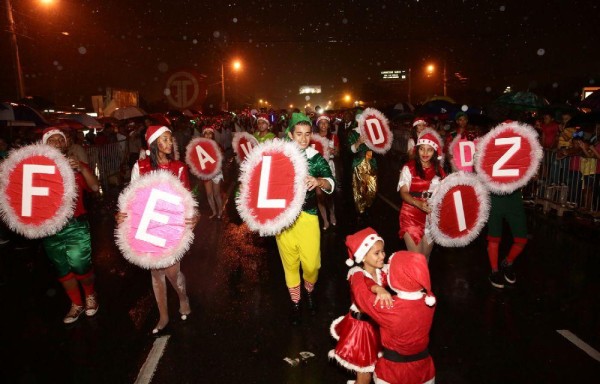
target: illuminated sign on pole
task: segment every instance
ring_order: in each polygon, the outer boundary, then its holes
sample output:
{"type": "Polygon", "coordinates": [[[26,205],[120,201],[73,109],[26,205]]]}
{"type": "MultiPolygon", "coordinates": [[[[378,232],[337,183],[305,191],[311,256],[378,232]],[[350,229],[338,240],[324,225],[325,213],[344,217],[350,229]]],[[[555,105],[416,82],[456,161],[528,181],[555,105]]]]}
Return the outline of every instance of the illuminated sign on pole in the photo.
{"type": "Polygon", "coordinates": [[[388,71],[381,71],[381,79],[384,80],[407,80],[408,76],[408,74],[407,70],[392,70],[388,71]]]}

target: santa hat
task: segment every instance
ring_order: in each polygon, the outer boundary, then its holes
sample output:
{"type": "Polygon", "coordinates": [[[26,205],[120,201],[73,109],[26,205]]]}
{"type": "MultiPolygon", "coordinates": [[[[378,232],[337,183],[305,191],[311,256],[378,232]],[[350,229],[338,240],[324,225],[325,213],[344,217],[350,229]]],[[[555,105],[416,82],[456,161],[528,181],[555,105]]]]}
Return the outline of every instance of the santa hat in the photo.
{"type": "Polygon", "coordinates": [[[421,132],[417,141],[416,146],[420,145],[425,144],[432,146],[436,152],[438,156],[438,160],[442,160],[443,151],[442,140],[438,133],[432,129],[427,128],[421,132]]]}
{"type": "Polygon", "coordinates": [[[268,122],[266,123],[270,124],[269,116],[265,113],[261,113],[256,116],[257,118],[257,123],[262,120],[263,121],[268,122]]]}
{"type": "Polygon", "coordinates": [[[372,228],[368,227],[352,235],[347,236],[345,244],[347,246],[349,258],[346,260],[346,264],[351,268],[355,263],[361,263],[368,252],[377,241],[384,241],[372,228]]]}
{"type": "Polygon", "coordinates": [[[155,141],[164,133],[167,132],[171,132],[171,131],[168,127],[164,126],[160,126],[156,125],[157,126],[149,126],[146,132],[145,137],[148,147],[155,141]]]}
{"type": "Polygon", "coordinates": [[[316,120],[316,125],[318,125],[320,121],[321,120],[325,120],[329,122],[330,122],[331,118],[326,115],[320,115],[316,120]]]}
{"type": "Polygon", "coordinates": [[[210,132],[215,133],[215,130],[213,126],[205,126],[202,130],[202,134],[204,135],[206,131],[210,132]]]}
{"type": "Polygon", "coordinates": [[[66,141],[66,137],[63,131],[56,127],[48,127],[43,131],[42,142],[44,144],[46,144],[48,139],[52,136],[56,134],[57,134],[61,135],[66,141]]]}
{"type": "Polygon", "coordinates": [[[414,127],[420,124],[425,124],[423,125],[428,126],[429,125],[426,119],[422,117],[416,117],[413,122],[412,125],[414,127]]]}
{"type": "Polygon", "coordinates": [[[435,296],[431,293],[431,287],[430,278],[427,261],[424,255],[416,252],[406,251],[400,251],[393,253],[389,260],[388,283],[390,288],[394,290],[400,296],[417,292],[425,291],[424,297],[426,306],[433,306],[436,302],[435,296]]]}

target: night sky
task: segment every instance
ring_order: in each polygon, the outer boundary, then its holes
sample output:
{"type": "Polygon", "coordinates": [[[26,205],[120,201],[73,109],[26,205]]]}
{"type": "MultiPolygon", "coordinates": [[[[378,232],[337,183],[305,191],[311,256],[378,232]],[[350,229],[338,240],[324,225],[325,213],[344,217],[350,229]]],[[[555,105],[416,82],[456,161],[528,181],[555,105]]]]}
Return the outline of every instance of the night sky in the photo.
{"type": "MultiPolygon", "coordinates": [[[[380,70],[413,69],[413,102],[442,92],[441,68],[445,59],[448,75],[448,94],[462,102],[479,103],[495,99],[509,85],[515,90],[532,90],[557,103],[573,97],[584,86],[600,85],[600,7],[596,1],[499,1],[481,0],[343,1],[279,2],[260,0],[251,1],[103,0],[55,0],[53,5],[43,6],[36,0],[12,0],[27,94],[43,96],[60,104],[91,105],[89,96],[104,93],[106,87],[136,89],[147,102],[155,103],[163,99],[166,78],[172,71],[183,68],[194,69],[206,75],[209,95],[220,96],[220,60],[241,59],[244,68],[238,75],[226,68],[227,92],[247,102],[257,102],[260,97],[280,107],[306,102],[297,89],[302,85],[321,85],[324,94],[311,99],[316,104],[339,99],[346,93],[359,100],[367,84],[377,84],[380,70]],[[429,63],[437,64],[438,72],[430,77],[425,76],[424,66],[429,63]],[[460,83],[454,73],[468,79],[460,83]]],[[[0,11],[2,31],[0,46],[3,53],[0,96],[4,100],[14,98],[15,92],[5,8],[0,11]]],[[[398,91],[405,96],[405,84],[398,84],[398,91]]]]}

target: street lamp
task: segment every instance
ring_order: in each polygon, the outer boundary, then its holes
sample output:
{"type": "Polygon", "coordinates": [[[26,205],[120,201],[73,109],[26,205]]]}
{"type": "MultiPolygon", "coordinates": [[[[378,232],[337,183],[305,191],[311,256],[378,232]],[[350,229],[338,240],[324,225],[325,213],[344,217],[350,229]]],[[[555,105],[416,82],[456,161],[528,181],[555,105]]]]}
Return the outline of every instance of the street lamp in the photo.
{"type": "MultiPolygon", "coordinates": [[[[225,98],[225,86],[224,65],[224,61],[221,61],[221,88],[222,92],[221,109],[223,110],[227,110],[227,104],[225,98]]],[[[232,67],[236,72],[240,70],[242,66],[240,61],[236,60],[232,63],[232,67]]]]}
{"type": "Polygon", "coordinates": [[[19,53],[16,35],[15,26],[12,10],[12,6],[10,0],[5,0],[5,5],[8,17],[8,30],[10,37],[12,51],[15,70],[17,90],[17,98],[21,99],[25,97],[24,85],[19,53]]]}
{"type": "MultiPolygon", "coordinates": [[[[444,59],[443,68],[442,78],[443,84],[443,95],[447,97],[447,81],[446,66],[446,62],[444,59]]],[[[429,64],[426,68],[426,72],[428,77],[430,77],[435,71],[435,67],[433,64],[429,64]]]]}

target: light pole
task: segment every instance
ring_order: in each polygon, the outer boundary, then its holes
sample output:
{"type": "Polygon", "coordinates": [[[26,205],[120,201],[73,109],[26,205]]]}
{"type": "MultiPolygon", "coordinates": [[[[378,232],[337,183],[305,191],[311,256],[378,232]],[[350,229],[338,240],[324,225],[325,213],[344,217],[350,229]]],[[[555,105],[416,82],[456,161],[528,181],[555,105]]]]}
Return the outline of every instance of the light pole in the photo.
{"type": "MultiPolygon", "coordinates": [[[[447,81],[446,62],[444,59],[443,66],[443,71],[442,75],[443,85],[443,96],[447,96],[447,81]]],[[[435,66],[433,64],[429,64],[426,68],[426,70],[428,77],[432,76],[435,70],[435,66]]]]}
{"type": "Polygon", "coordinates": [[[411,99],[411,68],[409,68],[408,71],[408,103],[411,104],[412,104],[411,99]]]}
{"type": "Polygon", "coordinates": [[[12,6],[9,0],[5,0],[5,4],[8,17],[8,31],[11,37],[11,43],[13,58],[15,69],[16,80],[17,90],[17,98],[22,99],[25,95],[23,78],[18,47],[16,35],[15,26],[12,10],[12,6]]]}
{"type": "MultiPolygon", "coordinates": [[[[221,61],[221,91],[222,95],[221,102],[221,109],[224,110],[228,110],[227,105],[225,97],[225,84],[224,65],[224,61],[221,61]]],[[[235,60],[232,65],[234,70],[237,72],[241,69],[241,63],[239,60],[235,60]]]]}

